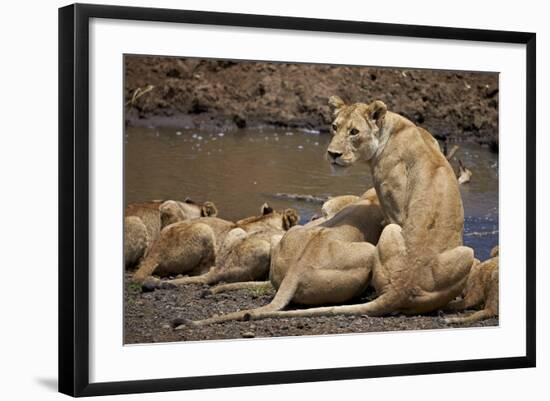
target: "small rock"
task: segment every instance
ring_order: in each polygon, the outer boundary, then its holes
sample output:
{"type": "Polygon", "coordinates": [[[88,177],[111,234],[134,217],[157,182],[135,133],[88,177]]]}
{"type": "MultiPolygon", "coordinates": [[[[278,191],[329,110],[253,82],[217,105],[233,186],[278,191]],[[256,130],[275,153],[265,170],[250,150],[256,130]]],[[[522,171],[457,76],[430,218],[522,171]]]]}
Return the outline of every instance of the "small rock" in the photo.
{"type": "Polygon", "coordinates": [[[154,292],[157,286],[157,285],[153,280],[145,280],[141,287],[143,293],[154,292]]]}
{"type": "Polygon", "coordinates": [[[172,78],[181,78],[181,72],[175,68],[171,68],[173,69],[169,69],[166,73],[166,76],[172,78]]]}
{"type": "Polygon", "coordinates": [[[187,319],[181,318],[175,318],[171,323],[172,328],[175,328],[179,326],[184,325],[187,323],[187,319]]]}
{"type": "Polygon", "coordinates": [[[255,333],[251,332],[244,332],[240,335],[244,338],[253,338],[255,337],[255,333]]]}
{"type": "Polygon", "coordinates": [[[487,98],[492,98],[496,96],[497,95],[499,91],[498,87],[494,86],[490,86],[488,85],[486,89],[486,93],[485,93],[487,98]]]}
{"type": "Polygon", "coordinates": [[[233,117],[233,121],[237,126],[238,128],[242,128],[241,129],[246,127],[246,122],[245,118],[240,115],[236,114],[233,117]]]}
{"type": "Polygon", "coordinates": [[[174,289],[178,287],[174,284],[167,281],[162,281],[158,284],[158,288],[163,289],[174,289]]]}
{"type": "Polygon", "coordinates": [[[160,327],[162,327],[162,329],[169,329],[172,327],[168,324],[164,324],[160,327]]]}

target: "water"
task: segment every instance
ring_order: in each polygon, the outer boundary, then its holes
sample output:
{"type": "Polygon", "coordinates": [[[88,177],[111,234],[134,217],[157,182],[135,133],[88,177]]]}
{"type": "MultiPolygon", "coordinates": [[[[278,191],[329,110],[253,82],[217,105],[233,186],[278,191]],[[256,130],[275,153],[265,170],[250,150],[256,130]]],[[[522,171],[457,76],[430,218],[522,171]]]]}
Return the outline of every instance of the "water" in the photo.
{"type": "MultiPolygon", "coordinates": [[[[210,200],[218,206],[220,217],[232,220],[258,214],[261,205],[266,201],[275,208],[293,207],[299,211],[303,223],[320,210],[320,202],[293,199],[279,194],[309,195],[320,198],[346,194],[361,194],[373,184],[366,164],[358,164],[347,169],[334,168],[323,158],[331,136],[314,132],[284,129],[248,129],[225,132],[217,131],[202,131],[166,128],[127,128],[125,140],[125,189],[126,203],[156,199],[184,199],[188,197],[199,202],[210,200]]],[[[473,173],[472,182],[461,187],[465,213],[465,227],[464,242],[475,250],[476,257],[486,260],[492,247],[498,243],[498,156],[477,145],[461,144],[457,155],[473,173]]]]}

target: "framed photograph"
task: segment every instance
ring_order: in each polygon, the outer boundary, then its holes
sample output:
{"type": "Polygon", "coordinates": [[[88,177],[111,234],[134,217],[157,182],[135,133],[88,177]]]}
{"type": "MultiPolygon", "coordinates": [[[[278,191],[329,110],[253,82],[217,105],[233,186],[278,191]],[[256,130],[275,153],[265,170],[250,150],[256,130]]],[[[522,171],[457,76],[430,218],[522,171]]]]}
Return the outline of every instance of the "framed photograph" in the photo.
{"type": "Polygon", "coordinates": [[[532,33],[161,9],[76,4],[59,9],[59,391],[74,396],[84,396],[535,367],[535,73],[536,35],[532,33]]]}

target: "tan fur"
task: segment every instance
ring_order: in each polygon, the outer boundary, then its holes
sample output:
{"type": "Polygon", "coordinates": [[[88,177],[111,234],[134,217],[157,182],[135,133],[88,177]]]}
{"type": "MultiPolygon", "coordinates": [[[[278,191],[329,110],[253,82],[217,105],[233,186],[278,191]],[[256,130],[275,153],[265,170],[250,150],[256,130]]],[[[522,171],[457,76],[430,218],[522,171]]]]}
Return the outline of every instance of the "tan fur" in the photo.
{"type": "MultiPolygon", "coordinates": [[[[269,242],[265,242],[272,232],[278,233],[285,230],[298,221],[297,213],[293,208],[282,211],[274,211],[270,213],[241,220],[236,223],[229,222],[218,218],[206,217],[190,221],[178,222],[165,227],[161,232],[159,239],[154,245],[134,276],[134,281],[141,282],[153,274],[164,276],[186,274],[191,276],[206,274],[216,263],[219,255],[229,256],[234,246],[241,250],[239,254],[223,263],[229,263],[233,260],[236,265],[227,265],[221,264],[216,270],[244,269],[246,274],[256,276],[261,275],[265,257],[269,258],[270,251],[269,242]],[[252,236],[243,242],[242,238],[252,236]],[[247,258],[246,262],[242,261],[247,258]]],[[[172,280],[163,285],[178,285],[190,282],[184,278],[172,280]]],[[[210,275],[208,280],[222,280],[223,278],[210,275]]]]}
{"type": "Polygon", "coordinates": [[[125,267],[130,268],[136,265],[144,256],[146,250],[149,246],[149,237],[146,226],[140,218],[136,216],[127,216],[124,221],[124,249],[125,267]]]}
{"type": "Polygon", "coordinates": [[[147,229],[148,235],[151,241],[155,241],[158,237],[161,228],[159,208],[163,201],[149,201],[151,202],[132,203],[128,204],[125,210],[125,217],[134,216],[140,218],[147,229]]]}
{"type": "Polygon", "coordinates": [[[455,311],[482,307],[478,311],[464,317],[449,318],[445,319],[446,323],[463,324],[467,324],[497,316],[498,316],[499,294],[499,255],[498,246],[491,251],[491,258],[481,263],[474,264],[469,274],[465,289],[462,294],[462,298],[454,301],[449,304],[446,309],[455,311]]]}
{"type": "MultiPolygon", "coordinates": [[[[383,214],[374,191],[370,191],[368,198],[348,205],[330,219],[321,218],[305,225],[293,227],[281,239],[273,237],[270,272],[270,282],[278,291],[273,301],[267,306],[254,310],[237,312],[195,323],[199,325],[244,318],[252,314],[254,318],[261,318],[261,314],[279,310],[291,301],[306,305],[332,304],[345,302],[361,294],[368,286],[370,274],[370,260],[374,253],[374,246],[377,242],[382,229],[383,214]]],[[[250,288],[255,283],[238,283],[214,287],[213,293],[241,288],[250,288]]]]}
{"type": "Polygon", "coordinates": [[[124,263],[126,268],[134,268],[147,253],[153,243],[158,237],[160,232],[161,226],[159,208],[163,201],[149,201],[151,202],[131,203],[125,208],[124,233],[124,263]]]}
{"type": "Polygon", "coordinates": [[[388,222],[377,246],[372,283],[378,295],[377,299],[363,309],[371,314],[381,315],[396,311],[407,313],[423,313],[443,307],[462,291],[473,262],[473,250],[462,245],[464,219],[461,197],[453,171],[434,138],[427,131],[416,126],[404,117],[388,111],[380,100],[367,105],[362,103],[342,107],[335,117],[333,137],[328,149],[333,163],[346,166],[360,160],[368,161],[384,214],[388,222]]]}
{"type": "Polygon", "coordinates": [[[202,205],[198,205],[188,199],[184,202],[169,200],[167,201],[157,200],[149,202],[132,203],[127,206],[125,212],[125,220],[124,255],[126,268],[132,268],[136,266],[142,258],[146,256],[154,242],[158,239],[162,228],[174,222],[189,220],[206,216],[217,216],[217,209],[213,203],[207,201],[202,205]],[[148,235],[145,241],[142,230],[144,226],[148,235]],[[134,217],[140,220],[141,224],[135,219],[128,220],[127,217],[134,217]]]}
{"type": "Polygon", "coordinates": [[[323,204],[321,209],[323,217],[327,219],[331,218],[335,215],[341,210],[347,206],[360,200],[359,196],[353,195],[342,195],[340,196],[332,197],[323,204]]]}
{"type": "Polygon", "coordinates": [[[431,135],[402,116],[388,111],[384,103],[380,101],[347,105],[339,98],[334,97],[329,101],[335,107],[332,139],[328,149],[328,156],[332,163],[342,166],[349,166],[360,160],[369,164],[385,222],[389,223],[384,229],[376,246],[347,237],[339,246],[325,246],[316,248],[312,253],[324,252],[325,264],[320,266],[314,263],[304,270],[309,241],[290,238],[300,229],[290,230],[272,252],[271,281],[278,290],[273,301],[265,307],[212,318],[195,324],[205,324],[236,319],[346,314],[356,314],[378,316],[396,312],[415,314],[429,312],[445,306],[463,290],[474,259],[472,249],[461,245],[464,220],[462,202],[454,172],[431,135]],[[291,301],[307,304],[340,303],[367,286],[370,276],[378,298],[365,304],[328,307],[290,311],[280,311],[291,301]],[[300,260],[293,257],[299,252],[305,255],[300,260]],[[326,269],[333,265],[332,272],[326,269]],[[339,249],[346,250],[341,255],[339,249]]]}
{"type": "Polygon", "coordinates": [[[294,209],[275,212],[270,208],[266,209],[262,208],[262,216],[253,217],[237,221],[237,227],[233,229],[225,236],[216,256],[216,264],[205,274],[166,281],[162,283],[156,282],[157,286],[166,286],[190,284],[206,284],[210,285],[222,282],[229,283],[267,279],[271,258],[272,246],[281,238],[285,231],[296,224],[300,218],[294,209]]]}
{"type": "Polygon", "coordinates": [[[160,205],[159,209],[161,222],[161,229],[169,225],[177,222],[195,219],[201,217],[216,217],[218,213],[216,206],[211,202],[207,201],[202,206],[189,201],[184,202],[169,200],[160,205]]]}

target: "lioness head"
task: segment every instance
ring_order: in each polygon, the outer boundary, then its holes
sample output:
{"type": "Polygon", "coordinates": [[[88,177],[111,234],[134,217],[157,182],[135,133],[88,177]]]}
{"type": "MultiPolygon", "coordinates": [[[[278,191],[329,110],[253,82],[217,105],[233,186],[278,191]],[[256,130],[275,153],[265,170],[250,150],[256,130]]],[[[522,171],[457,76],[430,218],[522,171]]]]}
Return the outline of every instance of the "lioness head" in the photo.
{"type": "Polygon", "coordinates": [[[213,202],[207,201],[200,205],[199,205],[187,197],[183,202],[168,200],[161,204],[159,208],[161,224],[161,229],[169,225],[180,221],[184,221],[201,217],[216,217],[218,212],[217,208],[213,202]]]}
{"type": "Polygon", "coordinates": [[[333,109],[334,119],[331,126],[331,130],[333,137],[329,145],[327,152],[330,163],[346,167],[351,165],[358,160],[370,161],[378,149],[380,144],[380,129],[388,107],[381,101],[377,100],[369,104],[359,103],[348,105],[338,96],[332,96],[329,100],[329,104],[333,109]]]}
{"type": "Polygon", "coordinates": [[[298,212],[294,209],[293,208],[289,208],[284,210],[282,218],[283,222],[283,229],[285,230],[289,230],[289,229],[297,224],[299,220],[299,216],[298,212]]]}
{"type": "Polygon", "coordinates": [[[248,232],[260,230],[272,229],[283,230],[287,230],[297,224],[300,218],[298,213],[295,209],[291,208],[283,210],[275,210],[266,203],[261,206],[260,210],[261,216],[254,216],[242,219],[236,222],[236,225],[244,229],[248,232]]]}

